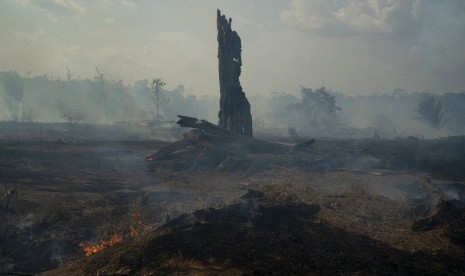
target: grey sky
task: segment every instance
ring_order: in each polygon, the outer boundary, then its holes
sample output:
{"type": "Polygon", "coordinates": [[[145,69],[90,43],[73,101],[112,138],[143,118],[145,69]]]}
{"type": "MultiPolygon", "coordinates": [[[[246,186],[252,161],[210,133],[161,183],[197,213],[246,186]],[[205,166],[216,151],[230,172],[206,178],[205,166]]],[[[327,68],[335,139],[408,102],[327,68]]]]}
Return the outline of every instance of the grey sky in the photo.
{"type": "Polygon", "coordinates": [[[23,75],[30,71],[32,75],[47,74],[65,78],[67,65],[75,76],[94,77],[96,65],[110,79],[121,79],[127,83],[146,78],[163,77],[169,89],[183,83],[190,94],[218,94],[216,26],[216,8],[233,19],[233,27],[243,39],[243,69],[241,80],[245,93],[269,95],[272,91],[297,93],[300,85],[311,87],[325,86],[350,94],[363,94],[389,92],[398,87],[413,91],[447,92],[465,90],[465,1],[461,0],[285,0],[113,0],[0,0],[0,70],[15,69],[23,75]]]}

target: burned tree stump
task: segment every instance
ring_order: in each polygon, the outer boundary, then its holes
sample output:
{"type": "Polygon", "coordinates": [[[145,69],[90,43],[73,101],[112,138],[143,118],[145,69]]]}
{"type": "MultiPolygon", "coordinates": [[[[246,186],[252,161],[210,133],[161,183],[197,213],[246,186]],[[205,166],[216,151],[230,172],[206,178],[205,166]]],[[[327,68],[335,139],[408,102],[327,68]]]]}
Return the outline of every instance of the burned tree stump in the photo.
{"type": "Polygon", "coordinates": [[[250,110],[250,105],[241,87],[239,79],[241,72],[241,40],[237,33],[231,29],[231,19],[227,20],[218,9],[217,16],[220,96],[219,127],[207,121],[187,116],[179,115],[177,125],[193,129],[184,135],[183,139],[160,149],[157,153],[149,156],[145,159],[149,164],[149,170],[154,171],[158,169],[169,169],[177,171],[187,170],[248,171],[257,171],[276,166],[289,166],[302,163],[302,158],[297,157],[297,153],[303,149],[310,148],[314,141],[299,144],[297,150],[287,145],[259,141],[252,138],[252,118],[250,110]]]}
{"type": "Polygon", "coordinates": [[[252,118],[250,110],[250,105],[240,84],[239,77],[241,73],[242,60],[241,59],[241,40],[236,31],[231,30],[231,17],[228,22],[226,18],[218,9],[217,13],[218,45],[220,97],[219,126],[224,128],[232,132],[252,137],[252,118]]]}

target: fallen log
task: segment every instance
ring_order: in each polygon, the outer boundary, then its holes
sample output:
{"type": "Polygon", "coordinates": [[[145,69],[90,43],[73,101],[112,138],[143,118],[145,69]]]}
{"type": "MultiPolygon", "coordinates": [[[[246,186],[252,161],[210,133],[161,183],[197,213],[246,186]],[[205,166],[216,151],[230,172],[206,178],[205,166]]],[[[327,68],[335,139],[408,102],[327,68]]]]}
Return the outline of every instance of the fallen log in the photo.
{"type": "Polygon", "coordinates": [[[184,138],[161,149],[157,153],[146,158],[149,163],[149,170],[155,170],[158,168],[164,168],[176,170],[246,170],[253,165],[256,160],[262,160],[276,159],[270,156],[279,155],[286,155],[292,151],[292,147],[286,145],[275,143],[271,143],[254,139],[250,136],[246,136],[235,133],[215,125],[205,120],[200,120],[193,117],[178,115],[179,119],[176,123],[182,127],[191,128],[192,130],[184,134],[184,138]]]}
{"type": "Polygon", "coordinates": [[[201,131],[205,135],[209,135],[220,136],[240,138],[240,137],[249,138],[232,132],[225,129],[221,127],[215,125],[205,120],[200,120],[196,118],[182,115],[178,115],[179,120],[176,122],[179,126],[184,127],[197,129],[201,131]]]}

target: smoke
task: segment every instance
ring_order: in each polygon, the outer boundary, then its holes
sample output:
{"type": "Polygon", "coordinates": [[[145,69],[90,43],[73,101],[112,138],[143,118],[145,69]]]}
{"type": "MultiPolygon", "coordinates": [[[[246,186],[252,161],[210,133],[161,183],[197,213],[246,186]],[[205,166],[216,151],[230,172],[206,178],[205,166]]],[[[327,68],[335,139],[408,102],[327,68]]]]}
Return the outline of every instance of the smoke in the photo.
{"type": "Polygon", "coordinates": [[[434,138],[446,136],[461,135],[465,134],[465,126],[463,122],[465,111],[459,107],[465,103],[465,92],[455,93],[446,93],[439,95],[430,93],[408,92],[402,89],[395,89],[392,93],[354,96],[347,95],[341,92],[335,92],[328,89],[331,95],[335,98],[336,104],[341,109],[336,112],[337,125],[328,123],[329,128],[322,127],[322,122],[315,122],[311,117],[311,109],[315,110],[315,107],[302,105],[304,99],[285,93],[273,93],[270,98],[258,97],[250,97],[256,130],[279,133],[285,137],[288,127],[294,127],[301,137],[325,137],[348,138],[375,137],[390,139],[401,137],[414,136],[422,138],[434,138]],[[428,122],[422,119],[418,111],[418,105],[426,99],[435,98],[441,100],[444,124],[439,128],[433,126],[428,122]]]}
{"type": "MultiPolygon", "coordinates": [[[[288,128],[295,128],[297,135],[293,138],[348,138],[377,137],[387,139],[411,136],[427,138],[435,138],[444,136],[463,135],[465,132],[464,117],[465,92],[439,94],[412,92],[396,88],[393,93],[353,96],[327,89],[320,96],[321,88],[305,88],[304,91],[314,91],[311,95],[307,93],[297,96],[284,92],[275,92],[268,96],[253,95],[248,97],[251,105],[254,127],[258,136],[272,136],[290,139],[288,128]],[[418,111],[419,104],[433,98],[441,104],[442,123],[439,127],[432,125],[423,119],[418,111]],[[335,107],[329,113],[325,111],[328,103],[335,107]]],[[[73,78],[72,74],[67,81],[47,76],[21,77],[17,72],[0,72],[0,97],[3,103],[2,120],[46,122],[64,122],[62,114],[63,109],[82,114],[82,123],[102,123],[113,124],[119,122],[136,123],[146,120],[152,120],[154,105],[147,89],[149,80],[142,80],[130,85],[109,79],[104,75],[102,80],[73,78]]],[[[213,123],[217,122],[219,97],[200,97],[190,94],[194,92],[181,85],[171,89],[162,89],[166,100],[160,106],[160,113],[164,121],[176,121],[178,115],[186,115],[208,120],[213,123]]],[[[289,90],[296,89],[290,86],[289,90]]]]}
{"type": "Polygon", "coordinates": [[[20,121],[21,119],[23,109],[24,89],[24,83],[22,78],[17,72],[13,71],[6,72],[0,72],[0,91],[2,94],[5,108],[9,114],[8,115],[2,114],[3,115],[14,121],[20,121]]]}

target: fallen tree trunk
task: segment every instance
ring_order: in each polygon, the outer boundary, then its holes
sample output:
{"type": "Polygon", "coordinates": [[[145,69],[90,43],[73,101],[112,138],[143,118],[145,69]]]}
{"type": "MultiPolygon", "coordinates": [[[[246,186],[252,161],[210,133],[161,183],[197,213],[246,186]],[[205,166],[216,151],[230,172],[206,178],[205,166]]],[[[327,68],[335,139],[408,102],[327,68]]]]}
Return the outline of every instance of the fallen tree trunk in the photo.
{"type": "Polygon", "coordinates": [[[242,137],[247,138],[243,136],[235,133],[234,133],[223,128],[215,125],[205,120],[200,120],[196,118],[187,116],[179,115],[177,116],[180,118],[177,122],[178,125],[182,127],[192,128],[197,129],[203,132],[203,134],[229,137],[233,137],[237,138],[242,137]]]}
{"type": "Polygon", "coordinates": [[[180,127],[192,128],[192,130],[184,134],[184,138],[161,149],[157,153],[146,158],[146,161],[150,162],[149,169],[154,170],[157,168],[167,168],[177,170],[237,170],[240,166],[240,170],[247,169],[247,164],[251,165],[257,159],[265,160],[275,158],[269,157],[276,155],[282,156],[286,155],[292,151],[292,147],[280,144],[256,140],[251,137],[242,135],[232,132],[203,120],[186,116],[178,115],[179,119],[177,123],[180,127]]]}

